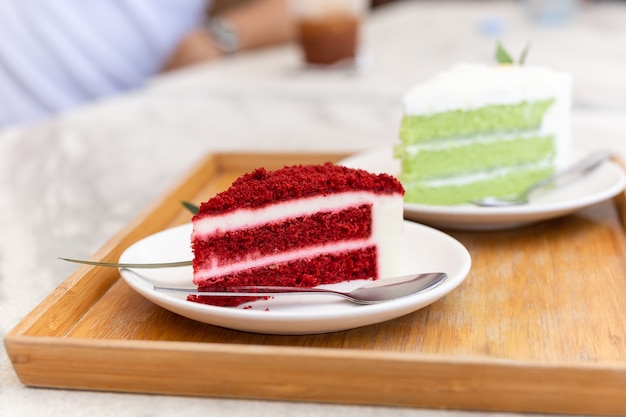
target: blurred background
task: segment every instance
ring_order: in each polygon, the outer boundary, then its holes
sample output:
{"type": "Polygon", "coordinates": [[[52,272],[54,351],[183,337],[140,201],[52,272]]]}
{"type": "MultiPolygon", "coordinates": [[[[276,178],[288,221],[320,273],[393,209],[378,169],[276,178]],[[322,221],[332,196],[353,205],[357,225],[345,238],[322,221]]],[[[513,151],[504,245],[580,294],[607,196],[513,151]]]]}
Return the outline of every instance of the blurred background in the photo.
{"type": "MultiPolygon", "coordinates": [[[[50,4],[28,0],[4,2],[0,6],[0,26],[5,34],[0,42],[0,128],[40,120],[100,99],[145,87],[153,81],[172,80],[171,73],[225,60],[241,73],[241,61],[252,54],[244,73],[234,74],[220,73],[215,79],[227,88],[245,85],[272,77],[284,85],[291,82],[288,65],[296,66],[295,47],[305,34],[299,13],[308,8],[308,13],[319,13],[324,7],[330,10],[340,7],[366,10],[355,12],[365,24],[358,28],[359,52],[350,85],[343,84],[338,88],[371,93],[383,90],[390,99],[399,97],[408,86],[459,61],[491,62],[495,41],[501,39],[514,55],[530,44],[529,64],[547,66],[569,71],[575,74],[577,105],[587,105],[600,101],[607,105],[623,104],[624,90],[619,75],[624,63],[623,2],[580,0],[495,0],[461,1],[325,0],[316,2],[304,0],[192,0],[182,3],[166,0],[159,0],[147,6],[141,2],[98,2],[80,6],[64,0],[50,4]],[[282,62],[283,68],[269,68],[273,53],[295,62],[282,62]],[[269,51],[262,59],[258,51],[269,51]]],[[[332,30],[318,30],[336,41],[318,50],[339,47],[338,24],[332,30]]],[[[320,80],[306,80],[306,84],[317,90],[320,80]]]]}

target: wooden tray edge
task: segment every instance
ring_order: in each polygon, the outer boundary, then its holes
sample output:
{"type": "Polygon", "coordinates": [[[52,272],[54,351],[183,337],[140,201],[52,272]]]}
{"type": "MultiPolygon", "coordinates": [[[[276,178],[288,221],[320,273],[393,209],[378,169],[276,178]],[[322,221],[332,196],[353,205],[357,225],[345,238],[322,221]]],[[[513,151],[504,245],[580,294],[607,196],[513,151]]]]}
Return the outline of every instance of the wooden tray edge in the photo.
{"type": "Polygon", "coordinates": [[[626,404],[620,398],[626,383],[626,366],[609,364],[589,366],[540,365],[515,361],[469,357],[449,358],[393,352],[360,351],[353,349],[306,348],[278,346],[269,348],[260,346],[148,341],[114,341],[103,345],[94,340],[84,339],[60,340],[56,338],[31,336],[11,341],[24,355],[14,358],[16,367],[21,368],[20,378],[26,385],[61,388],[144,393],[302,401],[478,410],[610,415],[626,415],[626,404]],[[30,358],[36,358],[36,369],[47,368],[46,375],[28,371],[30,358]],[[122,374],[106,365],[112,361],[130,372],[122,374]],[[76,365],[68,364],[68,352],[74,358],[76,365]],[[302,360],[302,349],[306,349],[307,361],[302,360]],[[171,355],[177,355],[179,360],[172,362],[171,355]],[[206,369],[211,369],[211,377],[207,376],[206,369]],[[49,374],[57,377],[51,381],[49,374]]]}
{"type": "MultiPolygon", "coordinates": [[[[625,233],[626,233],[626,190],[621,190],[613,199],[614,203],[616,207],[620,222],[625,233]]],[[[622,171],[626,172],[626,166],[621,158],[615,155],[612,159],[622,170],[622,171]]]]}

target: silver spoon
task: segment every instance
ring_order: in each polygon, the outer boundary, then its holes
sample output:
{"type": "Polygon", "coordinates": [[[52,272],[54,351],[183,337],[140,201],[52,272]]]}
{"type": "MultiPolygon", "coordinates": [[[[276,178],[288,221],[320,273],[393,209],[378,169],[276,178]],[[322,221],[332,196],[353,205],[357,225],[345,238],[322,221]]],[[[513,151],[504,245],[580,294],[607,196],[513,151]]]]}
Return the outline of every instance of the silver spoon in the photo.
{"type": "MultiPolygon", "coordinates": [[[[225,291],[201,291],[194,288],[187,288],[154,286],[154,290],[158,291],[213,296],[253,296],[262,297],[266,296],[311,294],[332,295],[339,296],[359,304],[372,304],[410,295],[436,287],[447,278],[447,273],[421,273],[391,278],[381,279],[348,292],[343,292],[325,289],[275,286],[257,286],[235,287],[225,291]]],[[[96,266],[120,268],[130,270],[130,268],[163,268],[187,266],[191,265],[192,261],[169,262],[163,263],[125,263],[93,261],[59,257],[59,259],[69,262],[96,266]]],[[[135,271],[131,271],[136,275],[144,279],[149,280],[135,271]]]]}
{"type": "Polygon", "coordinates": [[[491,196],[476,200],[472,200],[471,203],[483,207],[498,207],[527,204],[529,201],[529,195],[533,192],[541,188],[551,185],[559,185],[571,181],[591,172],[601,165],[606,160],[612,158],[612,153],[607,150],[601,150],[592,153],[578,162],[562,171],[535,183],[522,192],[518,194],[506,197],[497,197],[491,196]]]}
{"type": "Polygon", "coordinates": [[[193,288],[185,288],[154,286],[155,291],[171,292],[209,296],[225,296],[230,297],[251,296],[258,297],[288,295],[332,295],[341,297],[358,304],[373,304],[408,296],[436,287],[447,278],[447,273],[421,273],[391,278],[381,279],[357,288],[348,292],[344,292],[318,288],[308,288],[273,286],[247,286],[233,287],[223,291],[204,291],[193,288]]]}

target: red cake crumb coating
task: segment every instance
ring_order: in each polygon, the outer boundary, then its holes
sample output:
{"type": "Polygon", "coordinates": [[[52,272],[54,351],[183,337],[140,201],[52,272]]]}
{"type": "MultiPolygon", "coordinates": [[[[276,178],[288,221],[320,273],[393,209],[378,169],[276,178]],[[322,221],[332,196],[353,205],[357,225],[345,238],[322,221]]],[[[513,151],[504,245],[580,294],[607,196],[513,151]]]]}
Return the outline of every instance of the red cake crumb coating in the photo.
{"type": "MultiPolygon", "coordinates": [[[[234,286],[254,286],[263,285],[299,287],[310,287],[359,279],[378,278],[378,249],[372,241],[373,209],[372,200],[366,199],[353,205],[333,206],[315,212],[277,220],[254,226],[232,229],[219,227],[206,234],[202,233],[192,237],[194,280],[200,290],[208,291],[230,289],[234,286]],[[269,256],[280,256],[281,261],[264,262],[259,266],[219,276],[199,274],[256,258],[262,259],[269,256]],[[302,250],[309,248],[318,254],[303,258],[283,258],[282,254],[302,250]],[[353,247],[330,251],[319,248],[333,247],[342,242],[356,242],[353,247]]],[[[363,170],[348,168],[327,163],[323,165],[293,166],[271,171],[260,168],[237,179],[230,188],[201,204],[199,212],[193,217],[194,224],[207,217],[220,216],[240,209],[253,210],[294,200],[328,196],[339,193],[364,192],[383,195],[403,196],[404,190],[397,178],[384,174],[376,175],[363,170]]],[[[219,297],[191,295],[187,298],[191,301],[220,306],[234,306],[259,299],[259,297],[219,297]]]]}
{"type": "Polygon", "coordinates": [[[268,171],[264,168],[260,168],[237,179],[230,188],[201,204],[199,212],[194,216],[194,220],[210,215],[219,214],[242,208],[258,208],[275,203],[289,200],[309,197],[321,194],[325,195],[350,191],[370,191],[385,194],[400,193],[404,196],[404,189],[397,179],[392,176],[385,174],[374,175],[366,171],[327,163],[322,165],[292,166],[274,171],[268,171]]]}

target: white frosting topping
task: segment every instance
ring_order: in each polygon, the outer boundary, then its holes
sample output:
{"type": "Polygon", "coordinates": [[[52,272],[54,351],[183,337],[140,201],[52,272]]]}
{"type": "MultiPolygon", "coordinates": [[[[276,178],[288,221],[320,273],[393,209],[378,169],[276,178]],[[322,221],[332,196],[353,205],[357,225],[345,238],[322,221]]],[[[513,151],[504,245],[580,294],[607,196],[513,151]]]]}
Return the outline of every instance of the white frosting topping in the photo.
{"type": "Polygon", "coordinates": [[[490,105],[510,104],[543,99],[554,98],[570,102],[572,79],[570,74],[558,72],[547,68],[512,65],[496,65],[490,66],[465,63],[461,63],[454,66],[448,70],[440,73],[430,80],[412,87],[404,98],[405,114],[418,115],[434,113],[457,109],[472,109],[490,105]]]}
{"type": "Polygon", "coordinates": [[[571,124],[570,120],[572,79],[570,74],[539,67],[512,65],[496,65],[490,66],[465,63],[461,63],[425,82],[412,87],[404,98],[405,115],[423,115],[459,109],[474,109],[490,105],[501,105],[548,99],[553,99],[554,103],[545,114],[538,133],[554,135],[557,154],[555,162],[558,167],[563,166],[569,157],[568,153],[571,143],[571,124]]]}
{"type": "Polygon", "coordinates": [[[365,192],[349,192],[289,201],[255,209],[243,209],[217,216],[206,217],[195,222],[192,237],[194,239],[220,232],[243,229],[300,216],[310,215],[320,211],[335,211],[372,202],[372,234],[370,238],[329,244],[266,257],[256,260],[252,258],[231,266],[196,272],[194,280],[223,274],[258,266],[267,265],[299,258],[346,249],[354,249],[376,245],[379,257],[378,264],[378,277],[391,277],[397,275],[399,246],[402,233],[403,198],[400,194],[384,195],[365,192]]]}

